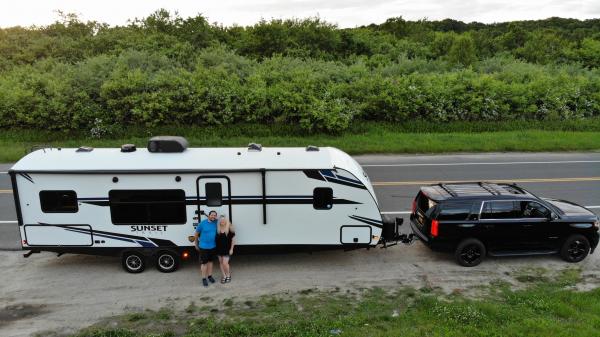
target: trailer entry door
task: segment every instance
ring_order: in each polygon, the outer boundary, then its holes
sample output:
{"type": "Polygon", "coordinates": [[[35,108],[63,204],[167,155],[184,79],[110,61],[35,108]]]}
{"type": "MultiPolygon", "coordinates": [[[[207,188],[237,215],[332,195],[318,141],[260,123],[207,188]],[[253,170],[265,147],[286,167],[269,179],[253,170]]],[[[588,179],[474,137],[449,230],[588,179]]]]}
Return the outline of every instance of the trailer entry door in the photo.
{"type": "Polygon", "coordinates": [[[197,180],[197,191],[199,222],[207,218],[209,212],[213,210],[217,212],[219,216],[223,215],[233,222],[232,216],[231,197],[231,190],[230,181],[227,176],[200,176],[197,180]],[[200,214],[202,210],[205,214],[204,215],[200,214]]]}

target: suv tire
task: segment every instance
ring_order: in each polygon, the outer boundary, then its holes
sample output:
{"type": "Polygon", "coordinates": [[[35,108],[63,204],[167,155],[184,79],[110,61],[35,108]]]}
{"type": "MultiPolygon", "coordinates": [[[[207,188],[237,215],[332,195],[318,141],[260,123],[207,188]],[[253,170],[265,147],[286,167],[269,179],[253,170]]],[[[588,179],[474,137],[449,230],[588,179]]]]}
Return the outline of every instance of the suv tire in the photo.
{"type": "Polygon", "coordinates": [[[589,254],[590,250],[590,244],[587,238],[580,234],[575,234],[568,237],[565,241],[560,251],[560,256],[566,261],[572,263],[576,263],[582,261],[589,254]]]}
{"type": "Polygon", "coordinates": [[[457,247],[455,253],[455,257],[458,264],[465,267],[471,267],[476,266],[482,262],[486,255],[486,249],[484,245],[480,240],[473,238],[468,238],[460,242],[457,247]]]}

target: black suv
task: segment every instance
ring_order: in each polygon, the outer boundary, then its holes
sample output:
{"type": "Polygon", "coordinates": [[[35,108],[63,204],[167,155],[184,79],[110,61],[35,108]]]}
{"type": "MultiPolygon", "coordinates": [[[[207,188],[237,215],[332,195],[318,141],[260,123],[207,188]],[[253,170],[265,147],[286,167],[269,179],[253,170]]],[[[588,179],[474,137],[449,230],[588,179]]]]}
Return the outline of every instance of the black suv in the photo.
{"type": "Polygon", "coordinates": [[[422,187],[413,202],[410,219],[412,230],[427,246],[434,250],[454,252],[457,262],[463,266],[474,266],[479,264],[486,255],[499,256],[550,254],[559,253],[562,258],[569,262],[580,262],[597,247],[599,236],[599,218],[588,209],[568,201],[539,198],[517,185],[476,182],[464,183],[440,184],[422,187]]]}

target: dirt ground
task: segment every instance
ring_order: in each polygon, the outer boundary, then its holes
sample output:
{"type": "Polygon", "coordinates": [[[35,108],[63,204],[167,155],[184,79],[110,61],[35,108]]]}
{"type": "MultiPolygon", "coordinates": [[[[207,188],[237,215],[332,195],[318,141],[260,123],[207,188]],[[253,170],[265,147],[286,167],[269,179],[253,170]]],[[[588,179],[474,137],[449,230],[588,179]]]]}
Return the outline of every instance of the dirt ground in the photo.
{"type": "MultiPolygon", "coordinates": [[[[494,280],[514,281],[514,273],[528,267],[542,267],[552,271],[572,267],[555,256],[508,258],[489,258],[476,268],[464,268],[455,264],[450,254],[434,253],[418,242],[409,247],[400,245],[384,249],[379,248],[350,251],[331,251],[274,255],[246,255],[232,257],[233,282],[224,286],[218,283],[207,288],[201,287],[197,264],[193,262],[186,263],[175,273],[163,274],[150,267],[141,274],[129,274],[123,271],[118,258],[75,255],[56,256],[50,253],[33,254],[29,259],[22,258],[22,252],[0,251],[0,301],[0,336],[23,336],[50,331],[67,334],[96,322],[105,317],[133,311],[171,306],[182,309],[192,302],[200,306],[210,298],[211,305],[227,298],[238,300],[251,299],[261,295],[294,292],[312,288],[327,290],[336,288],[396,287],[400,286],[437,287],[449,292],[486,284],[494,280]]],[[[592,284],[583,285],[588,288],[597,286],[594,280],[600,280],[600,259],[596,253],[578,265],[592,284]]],[[[218,269],[214,275],[219,278],[218,269]]]]}

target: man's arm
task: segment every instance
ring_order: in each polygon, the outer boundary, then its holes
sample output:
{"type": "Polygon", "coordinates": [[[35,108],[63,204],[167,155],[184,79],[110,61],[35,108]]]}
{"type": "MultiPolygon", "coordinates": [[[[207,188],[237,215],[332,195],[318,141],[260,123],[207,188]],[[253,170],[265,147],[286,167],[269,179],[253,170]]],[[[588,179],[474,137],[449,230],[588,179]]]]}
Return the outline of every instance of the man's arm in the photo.
{"type": "Polygon", "coordinates": [[[195,249],[199,251],[198,241],[200,236],[201,228],[201,223],[199,223],[196,228],[195,230],[194,239],[194,245],[195,249]]]}

